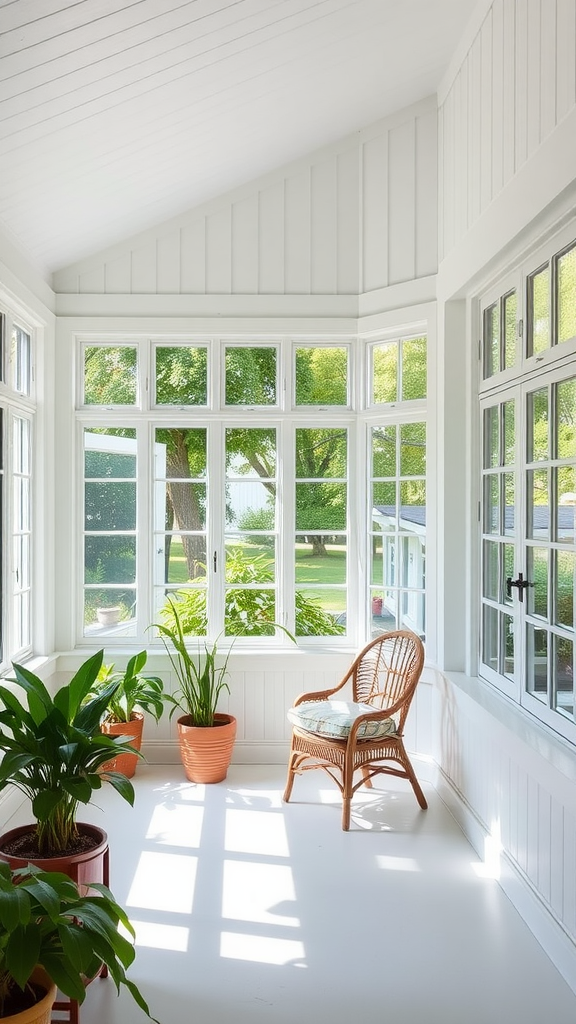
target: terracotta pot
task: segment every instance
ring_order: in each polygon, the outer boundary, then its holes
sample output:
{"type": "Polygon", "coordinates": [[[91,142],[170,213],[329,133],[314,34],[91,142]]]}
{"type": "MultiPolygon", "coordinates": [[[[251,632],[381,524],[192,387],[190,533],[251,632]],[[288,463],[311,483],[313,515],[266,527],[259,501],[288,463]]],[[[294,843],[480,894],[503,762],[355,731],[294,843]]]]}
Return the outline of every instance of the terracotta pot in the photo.
{"type": "MultiPolygon", "coordinates": [[[[144,714],[134,711],[129,722],[117,723],[102,723],[101,728],[102,734],[124,737],[136,751],[141,749],[142,737],[144,722],[144,714]]],[[[117,771],[130,778],[134,775],[139,757],[135,754],[120,754],[102,766],[101,771],[117,771]]]]}
{"type": "Polygon", "coordinates": [[[56,986],[42,967],[36,967],[31,978],[32,982],[46,989],[46,993],[44,997],[32,1006],[18,1013],[0,1018],[9,1024],[50,1024],[53,1005],[55,1001],[57,992],[56,986]]]}
{"type": "MultiPolygon", "coordinates": [[[[91,882],[109,884],[109,851],[106,831],[91,824],[79,823],[78,828],[81,834],[93,838],[94,844],[92,848],[75,854],[60,856],[37,858],[31,859],[33,863],[45,871],[58,871],[66,874],[87,892],[91,882]]],[[[33,830],[35,825],[29,824],[8,831],[0,837],[0,859],[8,864],[12,870],[26,866],[30,862],[30,858],[13,856],[5,852],[6,844],[33,830]]]]}
{"type": "Polygon", "coordinates": [[[190,716],[182,716],[177,722],[181,758],[186,776],[190,781],[200,783],[215,783],[225,780],[230,762],[236,734],[237,722],[232,715],[216,713],[214,727],[203,728],[192,725],[190,716]]]}

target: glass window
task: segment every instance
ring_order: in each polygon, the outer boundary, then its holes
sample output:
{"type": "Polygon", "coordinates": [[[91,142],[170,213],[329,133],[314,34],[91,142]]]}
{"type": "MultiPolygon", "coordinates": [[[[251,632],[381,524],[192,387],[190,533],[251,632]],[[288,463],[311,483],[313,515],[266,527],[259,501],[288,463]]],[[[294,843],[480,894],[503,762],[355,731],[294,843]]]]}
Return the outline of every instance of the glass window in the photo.
{"type": "Polygon", "coordinates": [[[245,405],[250,406],[262,406],[275,405],[277,401],[277,348],[269,346],[256,347],[242,346],[235,346],[225,348],[225,403],[229,406],[245,405]]]}
{"type": "Polygon", "coordinates": [[[371,404],[380,404],[425,399],[427,391],[427,339],[423,336],[377,343],[372,346],[372,358],[370,396],[371,404]]]}
{"type": "Polygon", "coordinates": [[[19,326],[14,325],[12,329],[11,354],[13,389],[21,395],[30,395],[31,389],[31,335],[19,326]]]}
{"type": "Polygon", "coordinates": [[[346,347],[307,346],[295,348],[295,405],[316,405],[321,406],[348,405],[348,351],[346,347]]]}
{"type": "Polygon", "coordinates": [[[132,346],[110,345],[95,345],[84,347],[84,405],[121,405],[134,406],[137,401],[137,348],[132,346]]]}
{"type": "Polygon", "coordinates": [[[206,346],[177,346],[159,345],[154,349],[155,361],[155,399],[157,405],[194,406],[203,406],[207,405],[208,351],[206,346]]]}

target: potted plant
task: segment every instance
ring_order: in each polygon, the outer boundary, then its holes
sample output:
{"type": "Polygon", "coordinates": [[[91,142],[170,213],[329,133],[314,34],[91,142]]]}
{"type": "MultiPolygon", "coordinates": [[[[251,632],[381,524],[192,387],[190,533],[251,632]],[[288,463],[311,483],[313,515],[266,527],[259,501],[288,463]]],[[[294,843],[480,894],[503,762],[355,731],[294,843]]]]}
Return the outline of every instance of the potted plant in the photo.
{"type": "MultiPolygon", "coordinates": [[[[101,720],[100,726],[103,733],[120,737],[136,751],[140,751],[141,747],[145,712],[158,721],[163,713],[164,706],[163,683],[159,677],[144,674],[143,670],[147,660],[146,651],[141,651],[130,659],[124,672],[114,672],[115,665],[102,665],[93,686],[86,699],[91,699],[106,690],[112,682],[119,682],[118,686],[111,695],[101,720]]],[[[122,773],[130,778],[134,775],[139,757],[138,753],[118,753],[113,762],[104,764],[103,770],[114,770],[122,773]]]]}
{"type": "Polygon", "coordinates": [[[77,824],[77,813],[80,804],[88,804],[104,782],[108,782],[128,803],[133,804],[134,791],[129,779],[117,772],[100,770],[116,753],[130,751],[128,745],[117,739],[103,735],[100,730],[100,719],[120,684],[118,680],[112,681],[96,696],[84,703],[100,670],[104,652],[100,651],[85,662],[69,682],[51,696],[41,679],[23,666],[14,663],[15,681],[25,691],[22,699],[11,689],[0,685],[0,752],[4,754],[0,767],[0,791],[13,785],[30,799],[35,824],[16,828],[0,837],[0,857],[9,861],[14,856],[13,868],[36,859],[52,858],[50,866],[66,872],[77,881],[82,879],[84,861],[91,861],[95,847],[102,864],[97,873],[95,864],[90,862],[89,881],[106,881],[104,870],[107,847],[105,832],[95,826],[77,824]],[[65,858],[71,858],[76,867],[70,872],[65,858]]]}
{"type": "Polygon", "coordinates": [[[178,682],[178,689],[166,698],[172,705],[170,718],[178,708],[182,713],[177,722],[181,758],[187,778],[194,782],[221,782],[226,776],[232,754],[237,724],[234,716],[218,712],[217,707],[221,693],[230,690],[225,678],[230,650],[219,665],[217,640],[210,646],[204,642],[203,651],[193,652],[187,645],[178,603],[169,598],[164,623],[156,624],[178,682]]]}
{"type": "Polygon", "coordinates": [[[0,862],[0,1020],[33,1024],[48,1024],[57,989],[80,1004],[85,998],[87,981],[102,973],[110,973],[119,993],[121,985],[125,986],[141,1009],[150,1017],[148,1005],[135,983],[128,979],[125,972],[134,959],[134,945],[117,930],[120,923],[133,940],[135,932],[125,913],[105,886],[97,884],[98,895],[83,895],[69,877],[61,873],[43,871],[31,864],[23,870],[11,871],[7,864],[0,862]]]}

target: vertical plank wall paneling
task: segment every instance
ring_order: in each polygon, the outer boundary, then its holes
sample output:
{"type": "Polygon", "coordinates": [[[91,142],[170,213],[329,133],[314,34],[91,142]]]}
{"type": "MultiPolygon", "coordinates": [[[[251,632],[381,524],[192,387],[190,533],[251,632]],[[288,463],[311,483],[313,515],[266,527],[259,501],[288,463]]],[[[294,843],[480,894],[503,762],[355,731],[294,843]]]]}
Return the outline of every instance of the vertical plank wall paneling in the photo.
{"type": "Polygon", "coordinates": [[[434,100],[428,100],[327,150],[209,204],[54,275],[54,290],[63,293],[107,294],[253,294],[334,295],[371,291],[437,272],[437,114],[434,100]]]}
{"type": "Polygon", "coordinates": [[[446,256],[576,104],[576,12],[573,0],[494,0],[462,63],[455,73],[439,109],[441,127],[439,157],[440,167],[440,259],[446,256]],[[467,105],[462,101],[467,92],[467,105]]]}

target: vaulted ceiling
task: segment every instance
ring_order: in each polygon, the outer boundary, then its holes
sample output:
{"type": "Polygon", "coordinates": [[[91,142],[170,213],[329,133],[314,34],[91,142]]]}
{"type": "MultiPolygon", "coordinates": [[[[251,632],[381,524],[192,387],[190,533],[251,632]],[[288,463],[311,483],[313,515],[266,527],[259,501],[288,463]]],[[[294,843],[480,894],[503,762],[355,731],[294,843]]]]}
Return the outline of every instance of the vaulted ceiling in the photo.
{"type": "Polygon", "coordinates": [[[478,0],[0,0],[0,225],[44,275],[180,213],[364,127],[435,92],[478,0]]]}

